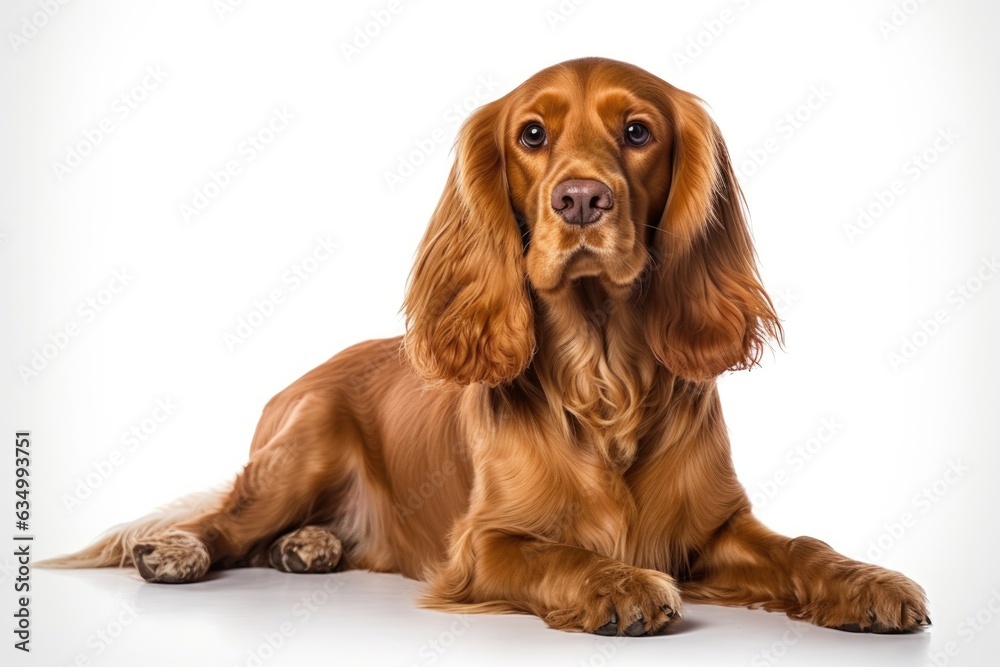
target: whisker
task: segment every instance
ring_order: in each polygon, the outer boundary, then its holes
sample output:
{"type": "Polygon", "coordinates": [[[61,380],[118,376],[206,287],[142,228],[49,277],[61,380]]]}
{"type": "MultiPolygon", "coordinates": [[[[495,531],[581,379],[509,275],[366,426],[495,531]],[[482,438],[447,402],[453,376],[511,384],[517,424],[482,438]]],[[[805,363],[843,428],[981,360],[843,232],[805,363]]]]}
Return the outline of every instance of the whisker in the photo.
{"type": "Polygon", "coordinates": [[[651,225],[647,223],[636,223],[642,226],[659,231],[670,236],[677,238],[681,238],[679,234],[674,233],[662,228],[655,225],[651,225]]]}

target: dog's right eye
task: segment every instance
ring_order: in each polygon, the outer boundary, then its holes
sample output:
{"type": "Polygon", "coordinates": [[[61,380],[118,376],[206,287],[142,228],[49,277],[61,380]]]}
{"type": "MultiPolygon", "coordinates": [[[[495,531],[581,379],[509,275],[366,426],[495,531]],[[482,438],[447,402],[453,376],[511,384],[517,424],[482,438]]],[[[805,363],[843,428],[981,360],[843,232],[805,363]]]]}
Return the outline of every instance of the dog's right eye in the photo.
{"type": "Polygon", "coordinates": [[[650,131],[647,126],[642,123],[636,122],[631,122],[626,126],[625,133],[625,138],[628,144],[637,147],[642,146],[649,142],[651,135],[650,131]]]}
{"type": "Polygon", "coordinates": [[[530,123],[523,130],[521,136],[521,141],[527,148],[539,148],[545,145],[547,140],[547,136],[544,127],[538,123],[530,123]]]}

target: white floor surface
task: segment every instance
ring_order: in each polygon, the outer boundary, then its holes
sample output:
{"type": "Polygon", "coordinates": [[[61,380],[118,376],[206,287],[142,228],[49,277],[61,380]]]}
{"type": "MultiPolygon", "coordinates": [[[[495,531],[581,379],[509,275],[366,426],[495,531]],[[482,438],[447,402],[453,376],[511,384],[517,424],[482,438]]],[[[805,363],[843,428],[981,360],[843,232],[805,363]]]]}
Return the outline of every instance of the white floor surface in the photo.
{"type": "MultiPolygon", "coordinates": [[[[553,631],[533,616],[450,615],[418,608],[419,583],[393,575],[353,572],[324,575],[290,575],[262,568],[214,573],[206,582],[180,586],[144,584],[133,570],[113,570],[33,571],[33,621],[31,665],[212,665],[258,667],[265,665],[556,665],[600,667],[604,665],[838,665],[935,665],[929,652],[935,628],[913,636],[881,636],[844,633],[790,621],[781,614],[688,604],[682,621],[661,637],[609,638],[553,631]]],[[[937,655],[957,664],[989,664],[987,640],[981,638],[978,646],[962,644],[959,658],[937,655]]]]}

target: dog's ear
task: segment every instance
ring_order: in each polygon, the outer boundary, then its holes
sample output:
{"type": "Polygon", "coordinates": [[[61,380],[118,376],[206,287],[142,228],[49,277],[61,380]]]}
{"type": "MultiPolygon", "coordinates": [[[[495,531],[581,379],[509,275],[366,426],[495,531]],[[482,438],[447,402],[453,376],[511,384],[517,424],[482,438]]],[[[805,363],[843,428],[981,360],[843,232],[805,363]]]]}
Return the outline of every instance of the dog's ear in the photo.
{"type": "Polygon", "coordinates": [[[452,381],[464,384],[482,382],[494,387],[518,376],[532,359],[535,345],[533,309],[527,286],[521,236],[509,198],[503,150],[503,99],[481,107],[467,120],[459,134],[456,159],[445,188],[417,254],[404,304],[407,326],[405,349],[414,368],[428,381],[452,381]]]}
{"type": "Polygon", "coordinates": [[[647,300],[645,337],[657,359],[678,376],[695,381],[709,380],[728,370],[744,369],[757,364],[768,339],[782,337],[780,322],[760,281],[751,236],[745,217],[742,196],[721,134],[698,98],[670,86],[666,100],[675,135],[672,180],[665,209],[652,243],[652,278],[647,300]]]}

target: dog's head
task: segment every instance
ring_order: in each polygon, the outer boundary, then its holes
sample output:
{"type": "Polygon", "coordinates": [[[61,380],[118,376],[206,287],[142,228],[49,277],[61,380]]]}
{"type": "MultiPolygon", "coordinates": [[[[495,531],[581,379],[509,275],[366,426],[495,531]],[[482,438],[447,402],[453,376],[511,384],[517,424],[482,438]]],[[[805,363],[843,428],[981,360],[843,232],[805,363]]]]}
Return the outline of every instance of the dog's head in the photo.
{"type": "Polygon", "coordinates": [[[640,295],[646,341],[652,354],[674,374],[695,381],[755,364],[768,336],[780,336],[780,324],[758,278],[751,240],[742,209],[742,199],[723,140],[699,99],[634,66],[600,58],[569,61],[539,72],[505,96],[477,110],[464,125],[458,139],[457,158],[418,254],[405,303],[407,322],[406,348],[415,368],[428,379],[502,384],[522,373],[536,349],[532,290],[542,301],[556,297],[582,278],[596,279],[613,298],[640,295]]]}

